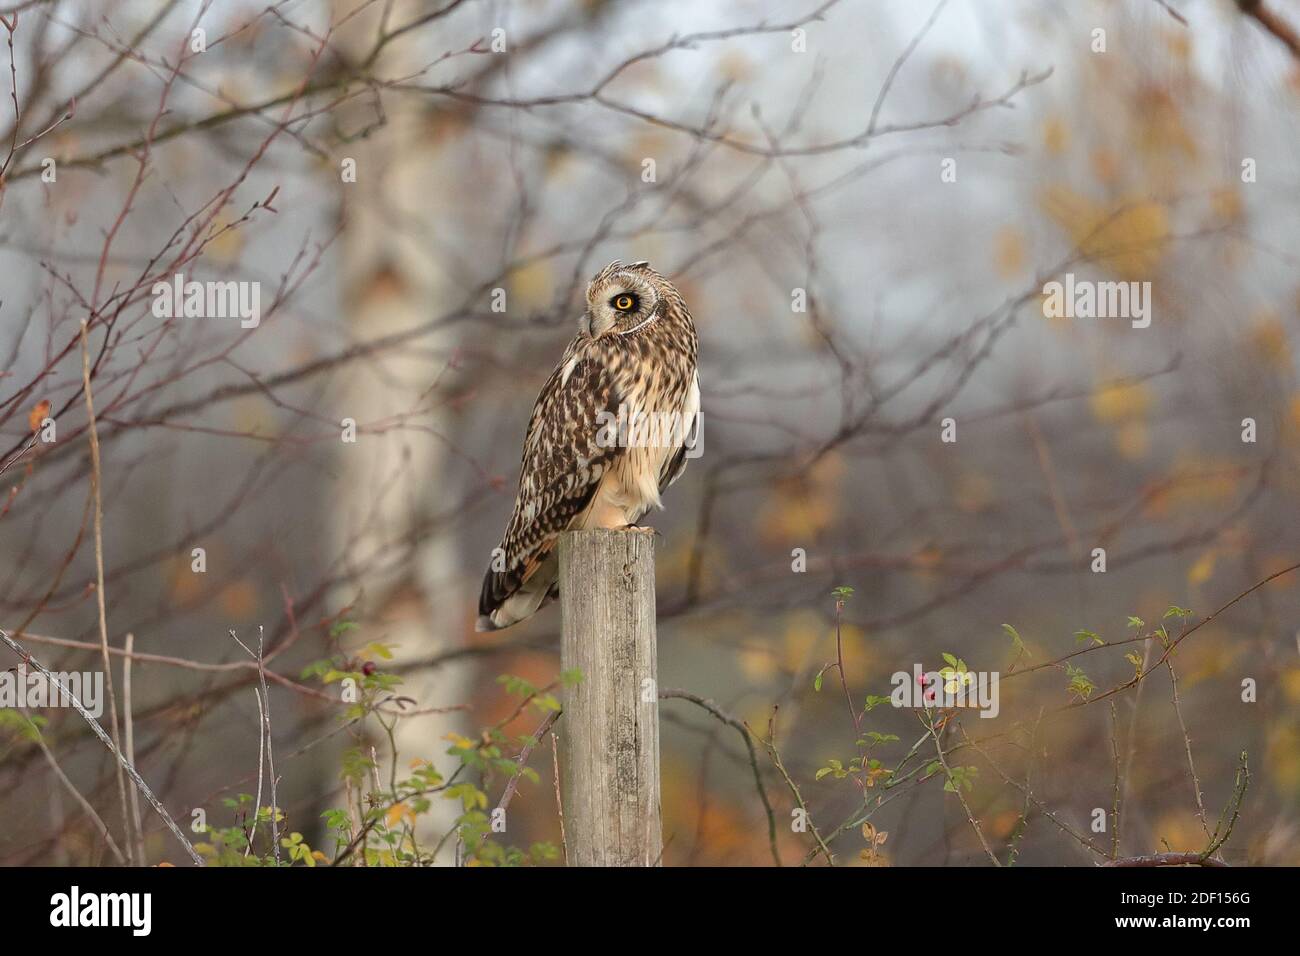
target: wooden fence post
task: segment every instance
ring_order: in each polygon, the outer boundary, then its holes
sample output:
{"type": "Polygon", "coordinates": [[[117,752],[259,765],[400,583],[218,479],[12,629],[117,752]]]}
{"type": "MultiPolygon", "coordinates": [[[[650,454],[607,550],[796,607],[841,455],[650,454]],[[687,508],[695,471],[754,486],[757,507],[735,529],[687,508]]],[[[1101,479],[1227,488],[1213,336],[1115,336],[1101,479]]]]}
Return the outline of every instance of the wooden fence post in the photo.
{"type": "Polygon", "coordinates": [[[660,797],[654,553],[654,534],[648,530],[568,532],[561,536],[559,548],[562,631],[561,667],[582,672],[582,681],[565,689],[560,727],[560,755],[565,839],[570,866],[659,866],[662,849],[660,797]]]}

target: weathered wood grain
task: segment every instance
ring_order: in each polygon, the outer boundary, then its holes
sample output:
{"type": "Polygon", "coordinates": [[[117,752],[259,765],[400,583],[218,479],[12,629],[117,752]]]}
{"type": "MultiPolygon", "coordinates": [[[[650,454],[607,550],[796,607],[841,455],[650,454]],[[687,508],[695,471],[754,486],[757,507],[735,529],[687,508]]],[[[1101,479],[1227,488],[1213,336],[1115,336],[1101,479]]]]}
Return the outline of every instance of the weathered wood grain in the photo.
{"type": "Polygon", "coordinates": [[[654,553],[654,534],[648,530],[611,531],[597,530],[565,533],[559,545],[563,670],[580,670],[583,680],[564,691],[560,758],[566,843],[570,866],[659,866],[662,849],[660,802],[654,553]]]}

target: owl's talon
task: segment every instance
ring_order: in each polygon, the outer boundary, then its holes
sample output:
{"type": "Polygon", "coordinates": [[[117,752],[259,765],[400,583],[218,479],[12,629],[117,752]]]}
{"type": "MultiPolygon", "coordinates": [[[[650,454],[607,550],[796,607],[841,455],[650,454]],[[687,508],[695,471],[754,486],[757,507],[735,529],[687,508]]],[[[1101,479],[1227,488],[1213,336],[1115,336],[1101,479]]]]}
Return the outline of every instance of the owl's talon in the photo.
{"type": "Polygon", "coordinates": [[[642,525],[633,523],[625,525],[618,530],[627,531],[633,531],[653,534],[657,536],[661,536],[659,532],[654,528],[650,526],[642,525]]]}

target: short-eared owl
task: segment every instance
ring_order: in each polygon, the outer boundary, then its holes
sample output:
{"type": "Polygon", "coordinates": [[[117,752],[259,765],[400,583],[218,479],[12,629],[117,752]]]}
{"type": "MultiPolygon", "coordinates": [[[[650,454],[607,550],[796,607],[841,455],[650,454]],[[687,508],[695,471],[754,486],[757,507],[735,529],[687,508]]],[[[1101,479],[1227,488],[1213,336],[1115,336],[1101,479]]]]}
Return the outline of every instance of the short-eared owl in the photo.
{"type": "Polygon", "coordinates": [[[660,495],[681,474],[698,437],[700,396],[697,369],[697,337],[692,318],[675,286],[643,261],[624,266],[617,260],[594,275],[587,288],[587,309],[580,319],[579,331],[544,385],[532,411],[524,443],[521,474],[514,511],[482,587],[476,630],[496,630],[527,618],[558,594],[557,537],[567,529],[618,528],[634,525],[651,507],[662,507],[660,495]]]}

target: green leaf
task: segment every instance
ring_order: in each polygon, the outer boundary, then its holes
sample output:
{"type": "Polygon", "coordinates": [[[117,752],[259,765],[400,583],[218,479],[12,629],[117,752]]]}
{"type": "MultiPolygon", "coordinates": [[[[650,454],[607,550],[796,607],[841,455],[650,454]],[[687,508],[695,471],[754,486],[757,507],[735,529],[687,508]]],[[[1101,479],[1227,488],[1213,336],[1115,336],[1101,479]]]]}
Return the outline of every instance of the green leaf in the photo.
{"type": "Polygon", "coordinates": [[[1069,679],[1069,692],[1087,701],[1096,688],[1093,683],[1079,667],[1067,663],[1065,666],[1067,675],[1069,679]]]}
{"type": "Polygon", "coordinates": [[[868,731],[866,737],[874,743],[882,743],[900,740],[899,736],[892,734],[886,734],[874,731],[868,731]]]}
{"type": "Polygon", "coordinates": [[[329,634],[331,638],[335,638],[347,632],[359,628],[357,622],[349,620],[340,620],[331,626],[329,634]]]}
{"type": "Polygon", "coordinates": [[[1013,646],[1020,652],[1025,652],[1027,649],[1021,637],[1016,629],[1011,625],[1004,623],[1002,627],[1006,633],[1010,636],[1013,642],[1013,646]]]}

